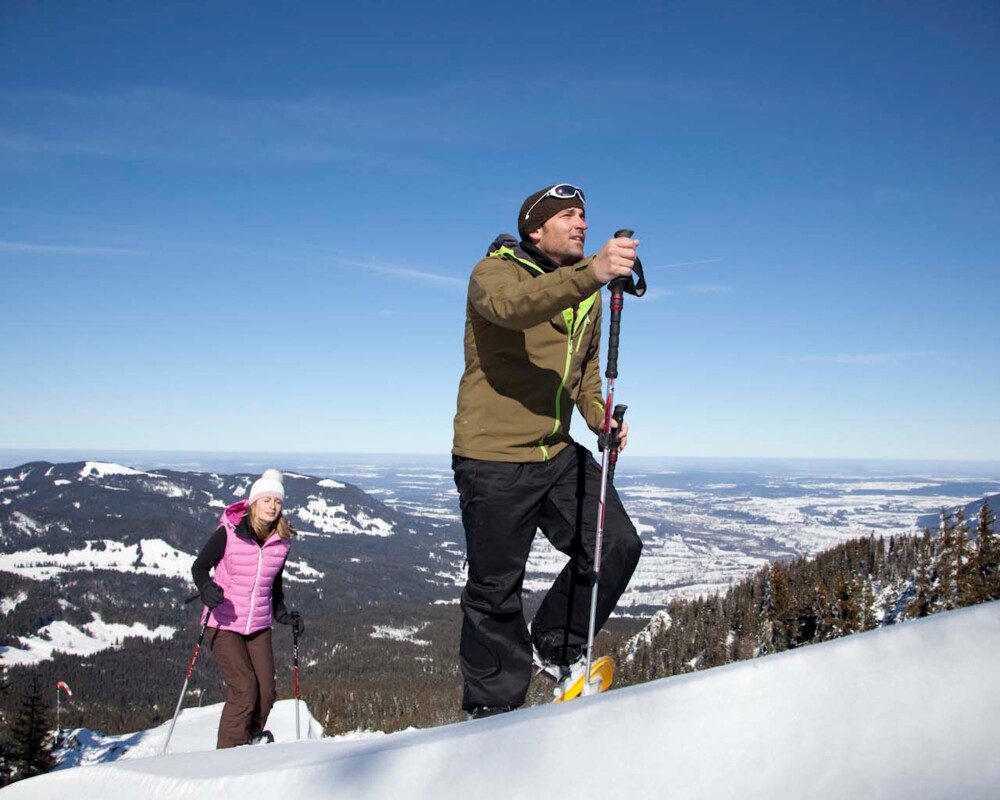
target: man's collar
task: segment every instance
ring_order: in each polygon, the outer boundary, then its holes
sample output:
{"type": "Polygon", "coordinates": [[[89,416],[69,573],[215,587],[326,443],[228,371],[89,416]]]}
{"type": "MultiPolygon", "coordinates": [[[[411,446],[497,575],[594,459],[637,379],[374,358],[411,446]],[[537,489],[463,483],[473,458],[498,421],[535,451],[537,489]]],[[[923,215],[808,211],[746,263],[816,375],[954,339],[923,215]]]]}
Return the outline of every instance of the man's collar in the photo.
{"type": "Polygon", "coordinates": [[[521,249],[540,267],[547,272],[553,271],[563,265],[556,262],[531,242],[525,240],[520,243],[521,249]]]}

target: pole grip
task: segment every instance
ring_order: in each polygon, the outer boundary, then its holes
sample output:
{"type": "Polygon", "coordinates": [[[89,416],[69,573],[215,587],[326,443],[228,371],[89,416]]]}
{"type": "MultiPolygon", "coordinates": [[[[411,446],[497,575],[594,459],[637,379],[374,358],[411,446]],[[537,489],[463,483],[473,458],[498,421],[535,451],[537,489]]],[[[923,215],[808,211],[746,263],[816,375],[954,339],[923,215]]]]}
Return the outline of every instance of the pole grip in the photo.
{"type": "MultiPolygon", "coordinates": [[[[618,373],[617,366],[620,332],[620,321],[624,298],[624,290],[627,283],[627,278],[618,278],[610,282],[609,289],[611,293],[608,354],[607,366],[605,376],[609,379],[615,379],[618,373]]],[[[630,239],[635,231],[623,228],[615,232],[614,238],[626,237],[630,239]]]]}
{"type": "Polygon", "coordinates": [[[618,458],[618,454],[619,434],[622,428],[625,414],[628,406],[624,404],[616,404],[611,418],[617,421],[618,427],[613,429],[610,434],[611,448],[608,455],[609,459],[608,470],[608,482],[613,484],[615,469],[618,458]]]}

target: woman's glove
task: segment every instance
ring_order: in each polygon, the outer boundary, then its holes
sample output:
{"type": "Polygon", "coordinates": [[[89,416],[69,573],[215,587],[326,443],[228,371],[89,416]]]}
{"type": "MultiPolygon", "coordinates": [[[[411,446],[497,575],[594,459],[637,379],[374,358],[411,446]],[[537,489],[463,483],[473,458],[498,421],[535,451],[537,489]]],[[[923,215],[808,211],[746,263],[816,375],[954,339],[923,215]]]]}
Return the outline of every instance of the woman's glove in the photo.
{"type": "Polygon", "coordinates": [[[304,625],[300,613],[294,610],[290,612],[281,607],[275,614],[275,621],[281,624],[293,626],[293,631],[296,636],[300,636],[304,631],[304,625]]]}
{"type": "Polygon", "coordinates": [[[213,581],[210,580],[203,585],[200,591],[201,599],[204,605],[209,608],[215,608],[223,602],[225,598],[222,588],[213,581]]]}

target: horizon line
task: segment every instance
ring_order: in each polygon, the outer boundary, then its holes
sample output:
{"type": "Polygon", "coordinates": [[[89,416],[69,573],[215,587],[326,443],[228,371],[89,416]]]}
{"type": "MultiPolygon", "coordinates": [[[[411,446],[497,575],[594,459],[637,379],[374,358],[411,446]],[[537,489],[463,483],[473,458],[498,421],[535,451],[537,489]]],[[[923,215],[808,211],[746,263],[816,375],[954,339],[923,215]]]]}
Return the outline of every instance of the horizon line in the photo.
{"type": "MultiPolygon", "coordinates": [[[[189,456],[246,457],[282,456],[307,457],[327,456],[364,457],[432,458],[437,459],[451,457],[450,451],[444,452],[319,450],[205,450],[138,448],[34,447],[0,447],[0,454],[27,454],[31,453],[48,454],[145,454],[189,456]]],[[[915,462],[960,463],[1000,466],[1000,458],[901,456],[863,456],[739,455],[672,455],[629,454],[626,460],[651,459],[661,460],[750,461],[799,461],[836,462],[851,461],[874,462],[915,462]]]]}

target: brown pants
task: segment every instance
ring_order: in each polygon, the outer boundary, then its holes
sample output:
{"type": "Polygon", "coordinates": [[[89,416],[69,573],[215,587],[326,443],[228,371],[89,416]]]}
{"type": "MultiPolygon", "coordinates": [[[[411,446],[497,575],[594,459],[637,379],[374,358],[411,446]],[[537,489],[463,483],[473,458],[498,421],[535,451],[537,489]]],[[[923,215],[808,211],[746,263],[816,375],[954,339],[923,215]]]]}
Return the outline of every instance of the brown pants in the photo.
{"type": "Polygon", "coordinates": [[[227,688],[227,694],[218,729],[217,748],[230,748],[248,743],[251,737],[262,730],[275,700],[275,671],[271,639],[271,628],[246,636],[233,632],[210,628],[209,646],[218,664],[227,688]]]}

